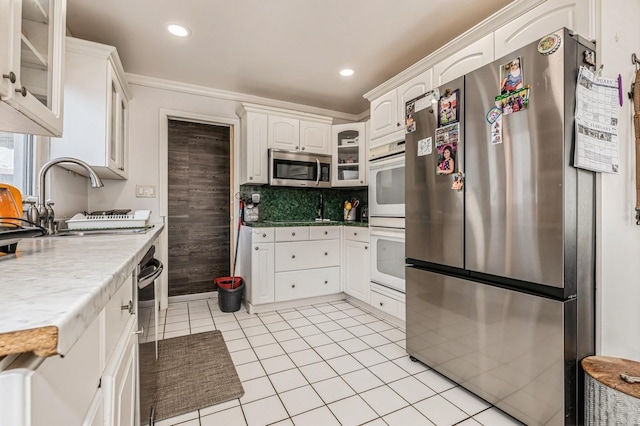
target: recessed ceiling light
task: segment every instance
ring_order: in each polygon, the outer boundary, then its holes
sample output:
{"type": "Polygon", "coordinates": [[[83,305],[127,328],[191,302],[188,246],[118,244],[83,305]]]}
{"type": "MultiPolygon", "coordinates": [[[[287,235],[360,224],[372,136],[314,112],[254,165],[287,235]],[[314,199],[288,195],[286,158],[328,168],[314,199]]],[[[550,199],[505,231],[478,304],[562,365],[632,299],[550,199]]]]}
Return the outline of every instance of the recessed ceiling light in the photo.
{"type": "Polygon", "coordinates": [[[187,28],[183,26],[176,24],[169,24],[167,27],[168,31],[172,34],[178,37],[186,37],[190,35],[191,31],[187,28]]]}
{"type": "Polygon", "coordinates": [[[350,69],[344,69],[340,71],[340,75],[347,77],[348,76],[352,76],[354,74],[354,70],[350,69]]]}

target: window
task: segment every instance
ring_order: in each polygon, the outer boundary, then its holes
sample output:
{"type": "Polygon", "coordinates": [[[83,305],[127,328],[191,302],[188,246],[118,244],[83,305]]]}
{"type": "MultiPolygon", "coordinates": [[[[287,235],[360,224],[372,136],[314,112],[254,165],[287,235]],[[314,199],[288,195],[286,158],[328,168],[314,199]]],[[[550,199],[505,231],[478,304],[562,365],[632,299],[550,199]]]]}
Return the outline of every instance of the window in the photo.
{"type": "Polygon", "coordinates": [[[23,196],[35,194],[34,179],[34,139],[33,135],[6,133],[0,132],[0,183],[5,183],[16,187],[22,192],[23,196]]]}

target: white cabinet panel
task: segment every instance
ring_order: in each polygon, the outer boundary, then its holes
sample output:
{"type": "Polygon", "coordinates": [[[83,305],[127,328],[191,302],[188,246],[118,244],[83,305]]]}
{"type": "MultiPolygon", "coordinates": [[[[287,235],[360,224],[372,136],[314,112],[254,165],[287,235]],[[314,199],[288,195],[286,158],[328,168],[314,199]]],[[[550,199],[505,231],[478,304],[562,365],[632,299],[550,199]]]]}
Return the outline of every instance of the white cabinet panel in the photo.
{"type": "Polygon", "coordinates": [[[104,412],[104,397],[101,387],[95,394],[90,406],[89,411],[86,416],[82,423],[82,426],[101,426],[105,425],[104,412]]]}
{"type": "Polygon", "coordinates": [[[332,126],[333,155],[332,160],[332,186],[337,187],[362,186],[367,184],[367,166],[368,160],[366,122],[336,125],[332,126]]]}
{"type": "Polygon", "coordinates": [[[132,314],[129,309],[130,303],[133,308],[133,291],[134,285],[131,278],[125,282],[111,299],[105,308],[105,328],[104,332],[105,340],[105,359],[109,359],[128,320],[131,318],[132,314]]]}
{"type": "Polygon", "coordinates": [[[591,13],[595,8],[593,0],[555,0],[546,2],[517,18],[495,31],[495,57],[499,58],[532,42],[538,40],[548,34],[565,27],[589,39],[594,38],[591,13]]]}
{"type": "Polygon", "coordinates": [[[371,132],[370,139],[373,140],[390,134],[398,130],[400,130],[401,126],[398,115],[398,106],[397,89],[395,89],[371,102],[371,117],[370,126],[371,132]]]}
{"type": "Polygon", "coordinates": [[[369,243],[355,241],[345,240],[344,247],[344,262],[343,266],[344,274],[344,289],[346,293],[361,300],[366,303],[370,303],[370,284],[369,277],[370,255],[368,247],[369,243]]]}
{"type": "Polygon", "coordinates": [[[105,424],[112,426],[134,426],[135,422],[137,363],[137,334],[135,334],[136,320],[133,315],[123,332],[114,356],[106,367],[102,379],[102,385],[105,401],[104,406],[105,424]]]}
{"type": "Polygon", "coordinates": [[[299,128],[300,123],[298,119],[269,115],[268,118],[268,147],[271,148],[287,150],[299,150],[300,139],[299,128]]]}
{"type": "Polygon", "coordinates": [[[494,57],[493,46],[493,34],[490,34],[472,43],[468,46],[454,53],[440,62],[434,65],[433,70],[433,74],[434,86],[440,86],[461,76],[493,61],[494,57]]]}
{"type": "Polygon", "coordinates": [[[274,243],[260,243],[253,245],[252,249],[251,270],[251,282],[250,293],[248,298],[250,303],[255,304],[266,303],[270,303],[274,302],[274,243]]]}
{"type": "Polygon", "coordinates": [[[275,299],[277,302],[337,293],[339,292],[339,281],[340,267],[333,267],[331,268],[310,269],[301,271],[283,272],[276,273],[275,284],[275,299]]]}
{"type": "Polygon", "coordinates": [[[370,305],[380,310],[404,321],[406,320],[405,303],[395,298],[377,291],[375,291],[377,287],[372,284],[372,290],[370,296],[370,305]]]}
{"type": "Polygon", "coordinates": [[[251,232],[252,243],[260,243],[271,242],[275,241],[275,228],[248,228],[251,232]]]}
{"type": "Polygon", "coordinates": [[[326,123],[313,122],[300,120],[300,148],[303,152],[331,155],[331,125],[326,123]]]}
{"type": "Polygon", "coordinates": [[[275,239],[277,242],[298,241],[305,241],[309,239],[309,227],[305,226],[303,227],[287,227],[275,228],[275,239]]]}
{"type": "Polygon", "coordinates": [[[433,88],[433,70],[431,68],[427,70],[398,87],[397,91],[398,105],[398,109],[397,116],[402,125],[404,123],[406,116],[405,106],[408,101],[417,97],[425,93],[433,88]]]}
{"type": "Polygon", "coordinates": [[[357,241],[364,242],[369,242],[369,229],[364,227],[345,227],[344,230],[345,240],[357,241]]]}
{"type": "Polygon", "coordinates": [[[241,160],[240,164],[241,184],[249,183],[256,184],[264,184],[268,183],[268,162],[267,121],[267,114],[252,112],[245,112],[241,117],[241,160]]]}
{"type": "Polygon", "coordinates": [[[335,266],[339,266],[340,259],[339,240],[328,240],[326,241],[292,242],[276,244],[275,259],[275,270],[276,272],[335,266]]]}

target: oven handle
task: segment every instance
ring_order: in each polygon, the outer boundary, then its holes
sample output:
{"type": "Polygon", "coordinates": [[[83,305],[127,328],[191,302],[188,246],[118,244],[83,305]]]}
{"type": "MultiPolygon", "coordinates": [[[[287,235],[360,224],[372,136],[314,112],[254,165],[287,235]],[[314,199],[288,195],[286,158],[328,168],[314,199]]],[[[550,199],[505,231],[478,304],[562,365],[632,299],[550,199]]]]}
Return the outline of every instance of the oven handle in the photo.
{"type": "Polygon", "coordinates": [[[373,170],[377,170],[385,167],[392,166],[397,164],[404,165],[405,161],[405,152],[400,152],[402,153],[393,154],[389,156],[376,159],[372,159],[369,161],[370,169],[373,170]]]}
{"type": "Polygon", "coordinates": [[[404,241],[405,237],[405,228],[398,228],[376,227],[370,227],[370,237],[382,237],[391,238],[404,241]]]}
{"type": "Polygon", "coordinates": [[[150,266],[155,267],[152,273],[142,276],[138,277],[138,281],[137,284],[139,289],[143,289],[154,281],[162,274],[163,270],[163,264],[157,259],[151,259],[145,266],[145,270],[150,266]]]}
{"type": "Polygon", "coordinates": [[[317,186],[319,185],[320,177],[321,172],[320,174],[321,169],[320,162],[318,158],[316,158],[317,166],[317,174],[316,181],[315,185],[317,186]]]}

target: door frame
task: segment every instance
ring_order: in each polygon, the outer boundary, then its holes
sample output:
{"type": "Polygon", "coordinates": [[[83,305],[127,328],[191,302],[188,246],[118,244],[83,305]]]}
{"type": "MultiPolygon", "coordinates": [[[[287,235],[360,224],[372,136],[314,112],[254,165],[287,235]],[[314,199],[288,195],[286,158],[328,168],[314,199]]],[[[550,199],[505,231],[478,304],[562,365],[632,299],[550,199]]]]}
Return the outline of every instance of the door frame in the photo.
{"type": "MultiPolygon", "coordinates": [[[[221,126],[230,128],[230,178],[231,182],[229,196],[231,213],[229,226],[231,238],[230,245],[230,258],[232,263],[235,244],[237,222],[239,218],[239,201],[235,196],[239,191],[239,167],[236,160],[240,158],[240,120],[236,118],[225,117],[209,115],[186,111],[160,108],[159,113],[159,160],[158,168],[159,172],[158,181],[159,215],[166,227],[168,227],[168,136],[168,121],[172,120],[221,126]]],[[[160,309],[166,309],[168,305],[168,273],[161,274],[159,289],[159,297],[160,309]]],[[[168,228],[160,236],[160,259],[168,272],[168,228]]]]}

